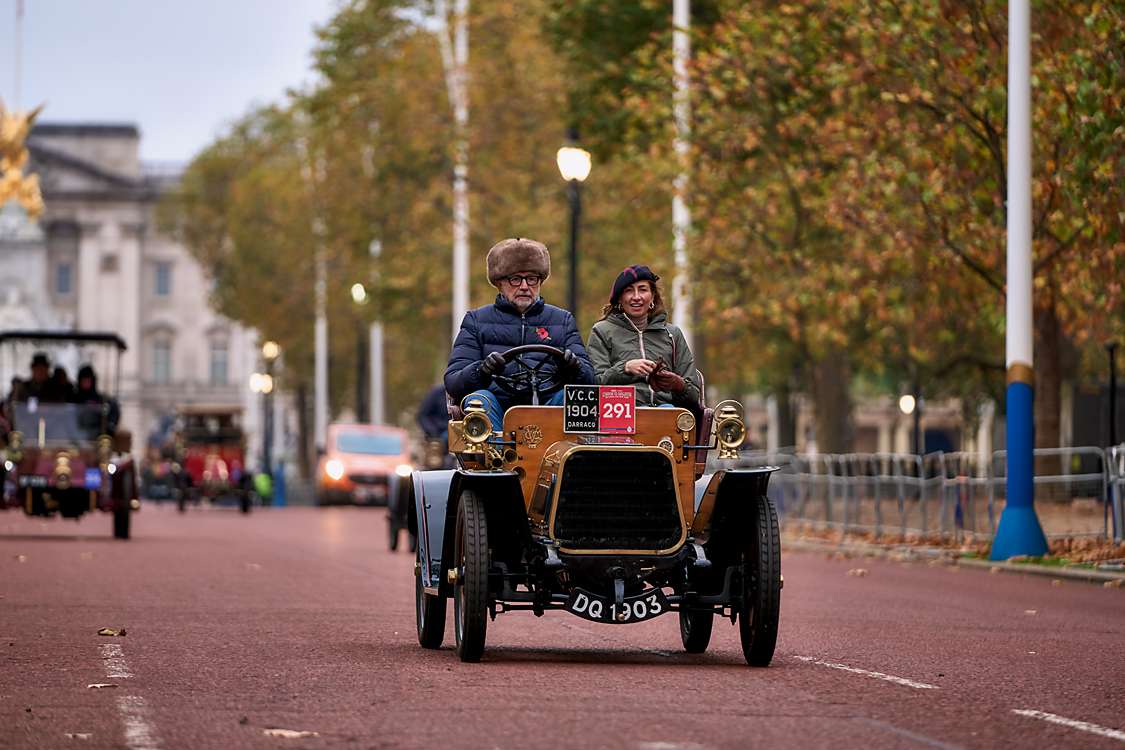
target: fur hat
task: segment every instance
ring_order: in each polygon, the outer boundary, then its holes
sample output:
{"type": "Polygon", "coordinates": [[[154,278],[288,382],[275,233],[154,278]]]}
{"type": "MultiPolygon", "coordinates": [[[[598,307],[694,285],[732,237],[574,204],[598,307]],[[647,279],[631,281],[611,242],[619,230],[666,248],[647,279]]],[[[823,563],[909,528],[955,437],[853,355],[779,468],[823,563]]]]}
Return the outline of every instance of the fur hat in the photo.
{"type": "Polygon", "coordinates": [[[516,237],[503,240],[497,243],[489,250],[486,260],[488,278],[491,284],[498,287],[502,278],[524,271],[534,271],[546,279],[550,273],[550,256],[545,244],[529,239],[516,237]]]}

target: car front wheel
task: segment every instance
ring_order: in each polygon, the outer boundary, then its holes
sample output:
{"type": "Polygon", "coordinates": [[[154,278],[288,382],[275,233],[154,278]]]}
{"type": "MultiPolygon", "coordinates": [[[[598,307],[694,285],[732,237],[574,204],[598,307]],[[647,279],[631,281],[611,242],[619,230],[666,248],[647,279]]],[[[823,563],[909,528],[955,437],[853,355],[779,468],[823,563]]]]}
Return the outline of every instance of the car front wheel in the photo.
{"type": "Polygon", "coordinates": [[[679,614],[681,638],[685,651],[689,653],[704,653],[708,647],[712,632],[714,619],[714,611],[687,610],[681,609],[679,614]]]}
{"type": "Polygon", "coordinates": [[[466,490],[461,495],[456,524],[456,549],[455,560],[459,561],[458,575],[454,588],[454,608],[456,647],[459,658],[465,662],[476,662],[480,660],[485,644],[488,616],[488,572],[490,563],[487,533],[487,524],[482,501],[473,491],[466,490]]]}
{"type": "Polygon", "coordinates": [[[754,525],[740,551],[742,570],[741,604],[738,613],[741,646],[747,663],[752,666],[764,667],[769,665],[775,649],[779,623],[781,584],[780,537],[776,510],[771,500],[759,495],[754,516],[754,525]]]}

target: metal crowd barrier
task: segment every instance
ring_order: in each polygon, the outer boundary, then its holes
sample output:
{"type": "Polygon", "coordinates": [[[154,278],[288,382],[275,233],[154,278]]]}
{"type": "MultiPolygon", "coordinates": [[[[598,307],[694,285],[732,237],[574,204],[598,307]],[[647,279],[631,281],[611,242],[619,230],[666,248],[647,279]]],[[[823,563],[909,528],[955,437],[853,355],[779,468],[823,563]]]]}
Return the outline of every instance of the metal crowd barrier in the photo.
{"type": "MultiPolygon", "coordinates": [[[[1007,451],[997,451],[989,456],[969,452],[935,453],[924,455],[881,453],[828,454],[744,452],[736,463],[743,466],[769,464],[780,467],[770,484],[770,493],[783,520],[805,522],[817,527],[872,534],[986,540],[994,535],[1006,498],[1007,451]]],[[[1125,444],[1108,450],[1092,447],[1038,449],[1034,451],[1036,507],[1047,537],[1110,537],[1121,542],[1125,512],[1125,444]]]]}

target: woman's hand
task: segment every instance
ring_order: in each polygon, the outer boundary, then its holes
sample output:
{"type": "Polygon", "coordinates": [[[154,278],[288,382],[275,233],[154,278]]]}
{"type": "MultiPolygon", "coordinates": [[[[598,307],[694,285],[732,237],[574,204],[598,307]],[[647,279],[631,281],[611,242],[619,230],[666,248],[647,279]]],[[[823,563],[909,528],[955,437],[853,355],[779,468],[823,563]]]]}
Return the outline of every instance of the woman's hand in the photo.
{"type": "Polygon", "coordinates": [[[656,362],[647,359],[639,358],[625,362],[625,372],[645,379],[651,374],[656,367],[656,362]]]}
{"type": "Polygon", "coordinates": [[[653,383],[657,390],[665,391],[675,393],[680,393],[684,391],[685,387],[685,379],[673,371],[669,370],[663,370],[657,373],[653,379],[653,383]]]}

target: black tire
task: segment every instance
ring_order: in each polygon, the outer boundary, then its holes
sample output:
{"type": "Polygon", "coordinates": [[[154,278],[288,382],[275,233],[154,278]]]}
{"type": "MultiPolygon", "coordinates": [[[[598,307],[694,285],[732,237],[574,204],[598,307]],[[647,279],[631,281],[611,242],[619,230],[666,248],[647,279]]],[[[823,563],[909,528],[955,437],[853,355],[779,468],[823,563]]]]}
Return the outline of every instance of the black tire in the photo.
{"type": "Polygon", "coordinates": [[[487,522],[482,501],[477,494],[468,489],[461,494],[456,523],[455,552],[454,558],[459,565],[459,576],[454,588],[454,611],[456,646],[457,654],[463,662],[478,662],[482,656],[485,644],[488,618],[488,573],[490,564],[487,531],[487,522]]]}
{"type": "Polygon", "coordinates": [[[712,633],[714,618],[714,611],[685,610],[681,609],[679,615],[681,639],[686,652],[696,654],[706,652],[712,633]]]}
{"type": "Polygon", "coordinates": [[[397,551],[399,542],[400,531],[396,522],[393,517],[388,517],[388,546],[390,551],[397,551]]]}
{"type": "Polygon", "coordinates": [[[114,503],[113,518],[113,533],[115,539],[130,539],[131,513],[131,502],[136,495],[135,477],[132,470],[119,471],[120,476],[114,487],[117,496],[114,503]]]}
{"type": "Polygon", "coordinates": [[[738,614],[741,645],[745,659],[750,666],[765,667],[771,662],[777,639],[780,608],[781,584],[780,537],[776,510],[771,500],[764,496],[758,496],[753,529],[739,554],[743,565],[742,586],[742,601],[738,614]]]}
{"type": "Polygon", "coordinates": [[[422,585],[420,572],[416,577],[416,614],[418,639],[421,646],[430,649],[436,649],[440,648],[444,639],[447,608],[447,601],[445,597],[431,595],[426,593],[422,585]]]}
{"type": "Polygon", "coordinates": [[[115,538],[128,540],[130,537],[131,513],[127,503],[124,508],[116,507],[113,512],[113,532],[115,538]]]}

